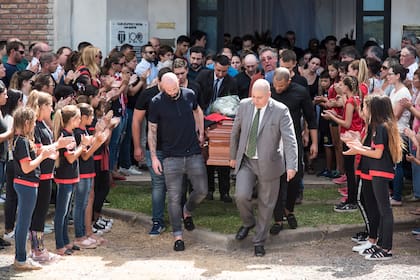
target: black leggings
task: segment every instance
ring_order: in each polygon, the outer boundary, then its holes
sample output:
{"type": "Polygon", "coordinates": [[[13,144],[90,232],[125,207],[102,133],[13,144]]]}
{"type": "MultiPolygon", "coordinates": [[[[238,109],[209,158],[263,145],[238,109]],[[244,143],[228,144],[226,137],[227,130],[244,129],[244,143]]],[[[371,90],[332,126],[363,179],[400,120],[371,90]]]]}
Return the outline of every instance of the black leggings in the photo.
{"type": "MultiPolygon", "coordinates": [[[[351,155],[352,156],[345,155],[344,158],[344,167],[347,180],[348,196],[347,203],[354,204],[356,204],[357,200],[357,188],[356,183],[355,168],[354,163],[355,165],[355,156],[351,155]]],[[[343,151],[347,151],[349,149],[344,143],[343,146],[343,151]]]]}
{"type": "Polygon", "coordinates": [[[365,190],[363,189],[367,186],[365,182],[360,178],[358,176],[356,180],[357,184],[357,203],[363,219],[365,223],[365,230],[368,234],[370,231],[370,225],[369,218],[367,214],[366,202],[366,198],[364,196],[365,190]]]}
{"type": "Polygon", "coordinates": [[[51,195],[52,187],[52,179],[48,180],[40,180],[38,190],[37,200],[35,208],[32,217],[32,221],[30,229],[32,231],[43,232],[46,219],[48,212],[51,195]]]}
{"type": "Polygon", "coordinates": [[[96,169],[96,176],[94,180],[94,200],[93,209],[95,213],[101,213],[103,205],[107,195],[108,195],[110,188],[110,174],[108,170],[104,171],[96,169]]]}
{"type": "Polygon", "coordinates": [[[17,203],[17,196],[16,191],[15,191],[13,186],[14,172],[14,165],[13,161],[8,161],[6,167],[6,198],[4,210],[5,216],[5,230],[8,231],[12,231],[14,228],[16,219],[17,203]]]}
{"type": "Polygon", "coordinates": [[[392,250],[393,228],[393,212],[390,203],[389,198],[388,185],[390,180],[382,177],[373,177],[372,181],[363,180],[363,183],[367,185],[363,190],[363,196],[365,197],[367,213],[369,221],[369,237],[373,239],[378,239],[377,245],[387,250],[392,250]]]}
{"type": "Polygon", "coordinates": [[[303,177],[303,146],[298,137],[298,170],[295,176],[291,181],[287,182],[287,173],[283,174],[280,179],[280,189],[275,207],[273,213],[275,222],[282,222],[284,214],[284,209],[286,209],[293,214],[296,201],[296,199],[300,189],[300,182],[303,177]]]}

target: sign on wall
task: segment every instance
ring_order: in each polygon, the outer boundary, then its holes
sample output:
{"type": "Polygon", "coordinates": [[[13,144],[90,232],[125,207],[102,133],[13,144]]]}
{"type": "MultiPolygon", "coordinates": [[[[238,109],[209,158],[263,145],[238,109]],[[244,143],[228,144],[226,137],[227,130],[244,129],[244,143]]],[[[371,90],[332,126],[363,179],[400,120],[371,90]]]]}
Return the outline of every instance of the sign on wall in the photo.
{"type": "Polygon", "coordinates": [[[116,47],[120,48],[121,45],[125,44],[129,44],[133,45],[135,50],[138,57],[140,56],[140,50],[141,46],[146,44],[149,39],[149,34],[148,23],[145,21],[138,22],[128,21],[124,21],[121,20],[117,21],[111,21],[110,32],[110,48],[112,49],[116,47]]]}
{"type": "Polygon", "coordinates": [[[420,25],[404,25],[402,26],[403,32],[402,30],[402,35],[411,33],[415,35],[417,38],[420,37],[420,25]]]}

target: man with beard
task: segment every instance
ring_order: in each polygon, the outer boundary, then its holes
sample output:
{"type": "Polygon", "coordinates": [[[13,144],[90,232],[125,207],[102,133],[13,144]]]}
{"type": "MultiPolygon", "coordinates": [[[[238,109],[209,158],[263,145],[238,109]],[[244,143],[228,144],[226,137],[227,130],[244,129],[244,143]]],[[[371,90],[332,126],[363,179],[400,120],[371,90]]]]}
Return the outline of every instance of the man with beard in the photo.
{"type": "Polygon", "coordinates": [[[188,80],[195,80],[200,71],[203,69],[203,62],[205,55],[205,50],[203,47],[199,46],[195,46],[190,49],[189,63],[188,80]]]}
{"type": "Polygon", "coordinates": [[[285,104],[289,110],[293,121],[298,147],[298,170],[296,176],[291,180],[287,182],[286,177],[282,176],[280,180],[280,191],[274,211],[275,224],[270,229],[270,234],[278,234],[283,228],[283,214],[285,214],[290,228],[293,229],[297,228],[297,221],[293,212],[299,188],[299,183],[303,175],[303,149],[301,119],[302,115],[307,122],[310,135],[312,142],[310,149],[310,154],[311,158],[315,158],[318,152],[317,129],[317,123],[311,99],[307,90],[302,86],[291,81],[290,72],[286,67],[280,67],[275,70],[273,78],[273,88],[271,97],[275,100],[285,104]]]}
{"type": "Polygon", "coordinates": [[[8,57],[7,62],[3,65],[6,69],[6,76],[2,79],[7,89],[9,86],[10,80],[13,74],[19,70],[17,66],[22,60],[24,58],[25,52],[25,48],[23,43],[19,41],[10,41],[12,42],[8,42],[6,48],[8,57]]]}
{"type": "Polygon", "coordinates": [[[158,70],[156,66],[155,67],[156,52],[151,44],[147,44],[141,47],[141,51],[142,59],[138,65],[136,67],[135,72],[140,78],[146,71],[150,71],[149,75],[147,77],[147,86],[151,85],[153,81],[157,78],[158,72],[158,70]]]}

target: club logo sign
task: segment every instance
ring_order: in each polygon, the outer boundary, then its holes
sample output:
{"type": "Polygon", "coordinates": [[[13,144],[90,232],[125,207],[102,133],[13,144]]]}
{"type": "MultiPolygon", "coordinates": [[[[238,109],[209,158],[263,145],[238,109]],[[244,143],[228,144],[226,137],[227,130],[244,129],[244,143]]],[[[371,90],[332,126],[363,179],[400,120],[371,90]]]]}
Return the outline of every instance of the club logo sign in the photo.
{"type": "Polygon", "coordinates": [[[133,45],[136,49],[140,49],[141,46],[147,43],[149,39],[149,35],[148,24],[147,22],[138,22],[116,21],[110,21],[110,49],[115,47],[119,47],[124,44],[129,44],[133,45]]]}

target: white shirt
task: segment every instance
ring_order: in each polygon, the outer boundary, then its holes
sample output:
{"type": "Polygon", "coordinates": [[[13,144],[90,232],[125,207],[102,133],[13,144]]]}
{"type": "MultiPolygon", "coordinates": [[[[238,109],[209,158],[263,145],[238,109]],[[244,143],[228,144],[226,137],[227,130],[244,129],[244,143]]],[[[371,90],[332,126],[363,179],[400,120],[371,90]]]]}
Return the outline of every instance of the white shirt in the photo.
{"type": "MultiPolygon", "coordinates": [[[[258,134],[261,128],[261,125],[264,114],[267,107],[267,105],[263,106],[265,107],[260,108],[259,122],[258,125],[258,134]]],[[[255,106],[254,109],[252,120],[253,121],[257,112],[258,109],[255,106]]],[[[256,152],[254,157],[251,158],[253,159],[258,159],[258,146],[257,144],[256,152]]],[[[247,148],[248,150],[248,147],[247,148]]]]}
{"type": "Polygon", "coordinates": [[[408,80],[412,81],[414,76],[414,72],[418,69],[418,65],[417,62],[415,62],[412,64],[407,68],[410,71],[407,74],[407,80],[408,80]]]}
{"type": "MultiPolygon", "coordinates": [[[[394,109],[395,107],[401,99],[406,98],[410,100],[412,99],[410,92],[405,86],[403,87],[397,91],[393,89],[390,95],[390,99],[393,107],[394,109]]],[[[411,115],[410,111],[406,109],[405,108],[400,118],[397,122],[398,128],[400,134],[403,134],[405,128],[409,128],[410,115],[411,115]]]]}
{"type": "Polygon", "coordinates": [[[154,79],[157,78],[158,73],[158,69],[156,67],[153,62],[150,62],[143,58],[142,59],[137,65],[135,69],[135,73],[140,77],[141,77],[143,73],[150,69],[150,73],[146,80],[147,84],[147,85],[151,84],[154,79]]]}

